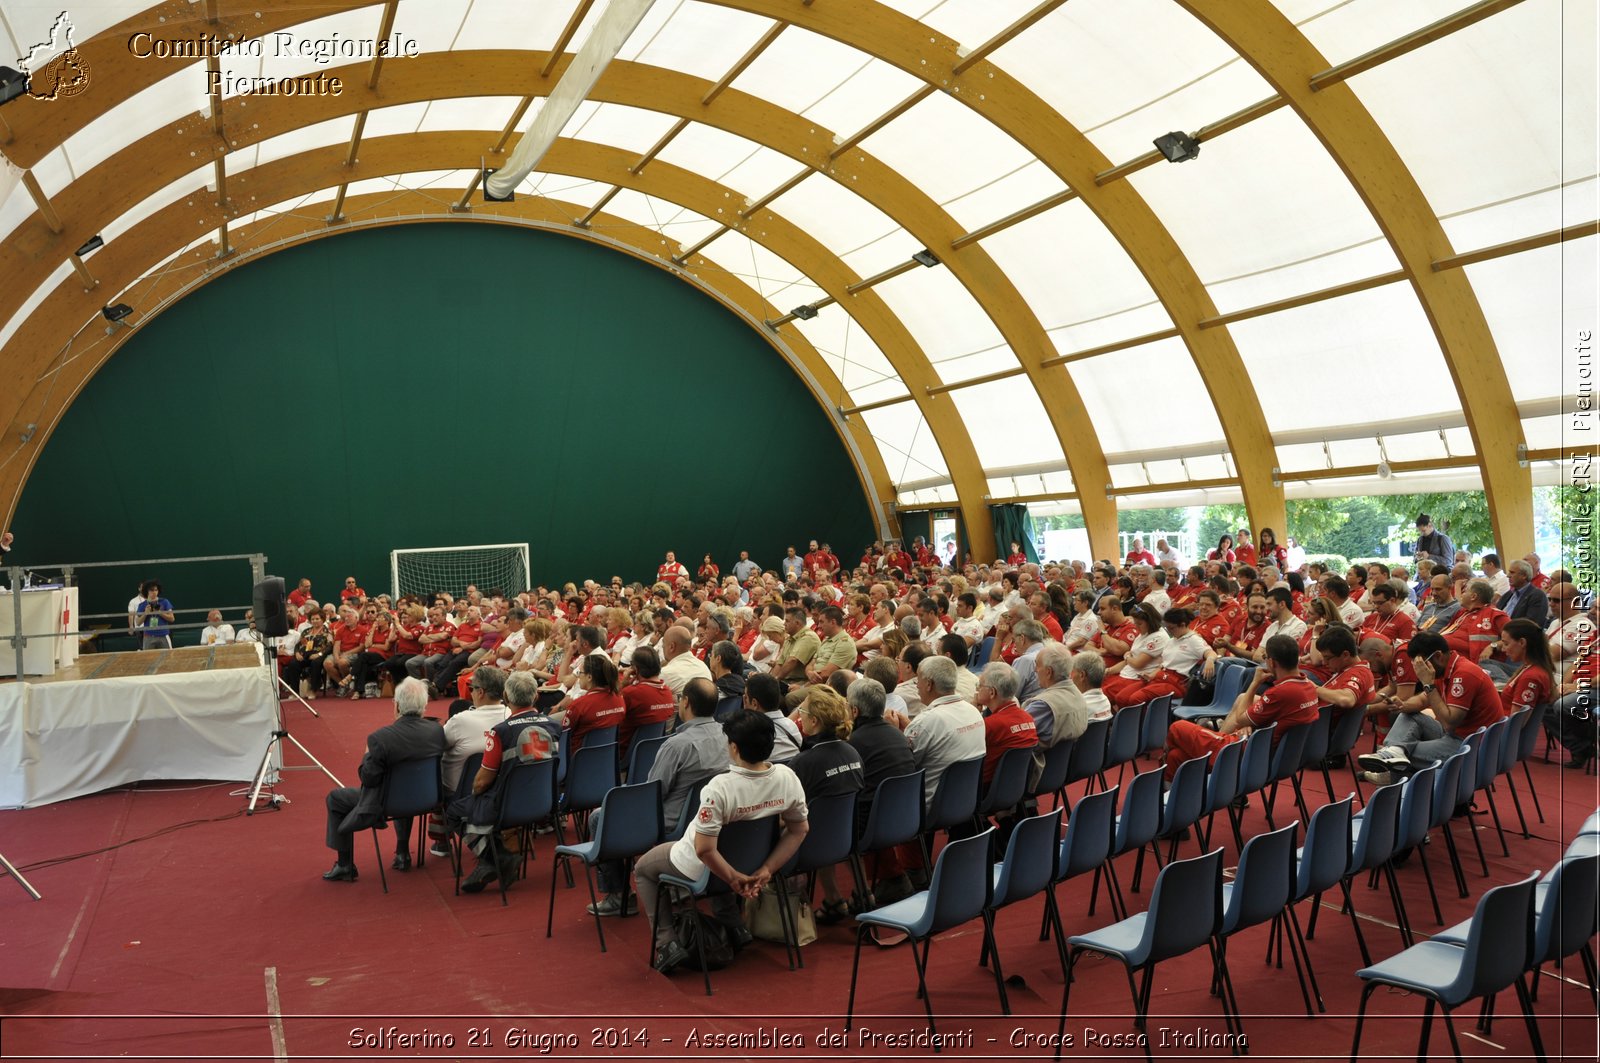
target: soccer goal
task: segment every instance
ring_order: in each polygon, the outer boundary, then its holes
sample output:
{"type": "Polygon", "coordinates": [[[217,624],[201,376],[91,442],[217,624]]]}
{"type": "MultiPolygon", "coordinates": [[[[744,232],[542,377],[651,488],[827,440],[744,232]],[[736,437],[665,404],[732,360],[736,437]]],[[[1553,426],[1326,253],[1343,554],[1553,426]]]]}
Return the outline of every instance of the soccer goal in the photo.
{"type": "Polygon", "coordinates": [[[395,550],[391,552],[391,587],[395,597],[410,595],[427,596],[441,590],[458,597],[464,594],[467,587],[473,585],[486,594],[493,588],[498,588],[509,596],[529,589],[529,552],[527,543],[395,550]]]}

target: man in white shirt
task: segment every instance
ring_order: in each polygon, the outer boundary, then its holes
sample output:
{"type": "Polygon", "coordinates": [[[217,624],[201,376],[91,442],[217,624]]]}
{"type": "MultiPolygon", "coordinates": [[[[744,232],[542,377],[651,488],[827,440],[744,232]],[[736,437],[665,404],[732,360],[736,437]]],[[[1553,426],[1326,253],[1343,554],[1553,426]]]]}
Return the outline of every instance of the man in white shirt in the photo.
{"type": "Polygon", "coordinates": [[[1353,629],[1360,629],[1365,615],[1359,604],[1350,600],[1350,587],[1345,578],[1337,575],[1329,575],[1323,581],[1324,594],[1331,600],[1348,626],[1353,629]]]}
{"type": "Polygon", "coordinates": [[[663,659],[660,678],[672,691],[675,699],[681,697],[684,686],[693,678],[712,679],[709,667],[690,652],[690,636],[683,628],[674,626],[668,628],[661,638],[659,646],[663,659]]]}
{"type": "MultiPolygon", "coordinates": [[[[487,733],[511,714],[504,701],[508,688],[520,694],[521,708],[531,708],[537,695],[537,680],[525,672],[508,675],[498,669],[484,668],[473,671],[469,686],[471,707],[458,712],[449,718],[444,727],[446,746],[441,763],[441,777],[447,797],[456,793],[465,763],[471,756],[485,752],[487,733]]],[[[433,855],[448,856],[449,852],[441,846],[433,855]]]]}
{"type": "Polygon", "coordinates": [[[1495,601],[1511,590],[1509,576],[1501,565],[1499,555],[1492,552],[1484,554],[1481,563],[1485,578],[1489,581],[1494,593],[1495,601]]]}
{"type": "Polygon", "coordinates": [[[1104,677],[1104,661],[1100,654],[1092,652],[1081,652],[1072,657],[1069,674],[1089,711],[1089,722],[1111,719],[1113,713],[1113,707],[1101,688],[1104,677]]]}
{"type": "Polygon", "coordinates": [[[1144,604],[1148,604],[1155,608],[1159,615],[1164,615],[1172,606],[1172,601],[1166,590],[1167,574],[1164,569],[1158,568],[1149,571],[1148,576],[1149,591],[1142,600],[1144,604]]]}
{"type": "Polygon", "coordinates": [[[977,708],[956,695],[958,667],[948,658],[933,656],[926,658],[918,665],[916,679],[919,697],[927,707],[906,727],[906,737],[911,746],[915,765],[925,772],[925,800],[931,800],[943,773],[955,762],[984,757],[986,750],[983,719],[977,708]]]}
{"type": "MultiPolygon", "coordinates": [[[[1593,642],[1595,625],[1581,608],[1577,587],[1570,583],[1562,582],[1550,585],[1547,592],[1552,613],[1548,627],[1550,656],[1554,662],[1566,662],[1574,659],[1593,642]]],[[[1560,675],[1551,677],[1559,681],[1560,675]]],[[[1566,670],[1563,663],[1560,670],[1566,670]]]]}
{"type": "Polygon", "coordinates": [[[1156,541],[1155,548],[1155,553],[1158,563],[1163,566],[1169,562],[1178,567],[1183,568],[1183,560],[1176,550],[1170,546],[1166,539],[1161,538],[1156,541]]]}
{"type": "Polygon", "coordinates": [[[969,648],[974,646],[984,637],[985,631],[983,624],[976,616],[977,599],[975,594],[969,591],[959,595],[954,606],[956,618],[952,629],[953,633],[962,636],[969,648]]]}
{"type": "MultiPolygon", "coordinates": [[[[1267,597],[1271,619],[1260,641],[1259,647],[1264,647],[1267,641],[1275,635],[1285,635],[1298,641],[1306,629],[1306,624],[1292,613],[1293,600],[1292,593],[1287,586],[1280,585],[1269,591],[1267,597]]],[[[1265,660],[1265,653],[1263,649],[1258,648],[1256,660],[1265,660]]]]}
{"type": "Polygon", "coordinates": [[[204,646],[213,646],[231,643],[235,640],[235,632],[232,625],[223,622],[220,611],[214,609],[208,612],[207,625],[201,632],[199,645],[204,646]]]}
{"type": "Polygon", "coordinates": [[[947,632],[940,616],[937,599],[930,594],[922,598],[917,607],[917,617],[921,627],[921,638],[935,654],[939,651],[939,642],[947,632]]]}

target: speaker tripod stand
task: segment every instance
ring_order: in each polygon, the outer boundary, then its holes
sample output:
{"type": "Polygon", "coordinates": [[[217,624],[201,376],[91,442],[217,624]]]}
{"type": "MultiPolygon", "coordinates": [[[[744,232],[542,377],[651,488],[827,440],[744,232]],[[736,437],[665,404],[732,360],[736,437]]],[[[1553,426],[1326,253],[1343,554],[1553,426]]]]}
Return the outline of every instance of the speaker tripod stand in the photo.
{"type": "MultiPolygon", "coordinates": [[[[249,795],[246,814],[252,816],[259,803],[274,751],[280,751],[283,741],[291,742],[315,768],[319,769],[338,787],[345,785],[301,743],[289,731],[285,723],[281,700],[278,696],[277,687],[281,685],[315,717],[320,718],[320,714],[306,701],[277,672],[276,655],[271,648],[262,643],[263,664],[272,683],[277,727],[271,733],[249,795]]],[[[291,770],[285,766],[280,766],[278,771],[291,770]]]]}

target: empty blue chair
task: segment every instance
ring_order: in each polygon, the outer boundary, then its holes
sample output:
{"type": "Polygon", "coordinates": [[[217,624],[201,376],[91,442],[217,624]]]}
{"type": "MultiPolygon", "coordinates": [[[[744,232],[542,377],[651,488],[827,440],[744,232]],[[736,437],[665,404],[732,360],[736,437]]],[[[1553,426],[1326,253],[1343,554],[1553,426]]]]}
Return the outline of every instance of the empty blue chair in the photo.
{"type": "Polygon", "coordinates": [[[1117,710],[1111,719],[1099,779],[1102,790],[1108,785],[1104,772],[1115,767],[1118,771],[1118,785],[1122,782],[1123,768],[1140,754],[1142,743],[1142,723],[1144,711],[1142,706],[1136,705],[1117,710]]]}
{"type": "Polygon", "coordinates": [[[1207,777],[1202,813],[1206,820],[1201,841],[1202,850],[1210,849],[1214,816],[1218,811],[1227,812],[1238,794],[1241,764],[1246,745],[1246,741],[1235,741],[1219,747],[1213,756],[1207,777]]]}
{"type": "MultiPolygon", "coordinates": [[[[815,799],[808,804],[808,831],[796,852],[775,879],[783,911],[787,912],[788,883],[791,878],[805,876],[803,897],[809,906],[813,894],[816,874],[821,870],[849,860],[856,841],[856,813],[859,790],[815,799]]],[[[797,931],[784,920],[784,927],[790,949],[799,966],[804,966],[798,939],[790,931],[797,931]]]]}
{"type": "MultiPolygon", "coordinates": [[[[1464,898],[1469,895],[1449,825],[1455,811],[1463,771],[1471,760],[1470,753],[1464,746],[1440,764],[1434,778],[1434,787],[1429,828],[1440,830],[1445,842],[1460,896],[1464,898]]],[[[1436,896],[1433,899],[1436,921],[1442,922],[1436,896]]],[[[1426,847],[1418,852],[1426,865],[1426,847]]],[[[1429,877],[1430,893],[1432,884],[1429,877]]]]}
{"type": "Polygon", "coordinates": [[[1502,848],[1502,855],[1509,858],[1509,851],[1493,794],[1495,778],[1499,775],[1509,734],[1510,720],[1508,716],[1490,725],[1479,748],[1475,791],[1485,794],[1502,848]]]}
{"type": "Polygon", "coordinates": [[[1552,706],[1548,702],[1533,707],[1519,737],[1516,759],[1522,764],[1526,781],[1540,822],[1545,822],[1538,798],[1537,790],[1534,786],[1528,762],[1532,755],[1534,745],[1538,736],[1543,730],[1543,721],[1552,706]]]}
{"type": "MultiPolygon", "coordinates": [[[[501,770],[509,772],[502,781],[496,823],[486,837],[490,855],[499,864],[503,855],[500,849],[503,831],[513,829],[520,831],[520,850],[519,871],[524,870],[533,849],[531,826],[553,817],[556,802],[555,779],[556,760],[550,759],[529,762],[517,762],[501,770]]],[[[502,906],[507,905],[508,875],[500,874],[498,880],[502,906]]]]}
{"type": "Polygon", "coordinates": [[[1536,1057],[1544,1058],[1543,1045],[1533,1013],[1525,976],[1531,957],[1534,886],[1538,877],[1536,873],[1519,882],[1487,890],[1476,907],[1464,947],[1432,940],[1422,941],[1377,964],[1356,972],[1364,980],[1350,1058],[1357,1059],[1365,1013],[1371,994],[1381,986],[1392,986],[1426,999],[1417,1058],[1425,1059],[1435,1006],[1441,1010],[1456,1060],[1461,1061],[1461,1052],[1450,1013],[1465,1002],[1515,987],[1536,1057]]]}
{"type": "Polygon", "coordinates": [[[911,842],[921,837],[925,813],[923,797],[925,772],[919,770],[908,774],[884,779],[878,786],[865,823],[858,836],[851,858],[859,902],[866,907],[876,907],[862,859],[866,855],[911,842]]]}
{"type": "MultiPolygon", "coordinates": [[[[1432,821],[1432,805],[1435,781],[1439,772],[1439,765],[1435,764],[1415,772],[1402,783],[1402,794],[1398,813],[1394,850],[1389,863],[1391,871],[1397,871],[1398,861],[1402,855],[1420,848],[1426,840],[1432,821]]],[[[1410,945],[1414,939],[1408,913],[1398,886],[1398,876],[1391,875],[1392,888],[1391,893],[1397,921],[1406,944],[1410,945]]],[[[1431,875],[1426,860],[1421,859],[1422,866],[1431,894],[1433,890],[1431,875]]],[[[1437,911],[1436,894],[1434,900],[1437,911]]]]}
{"type": "Polygon", "coordinates": [[[1160,695],[1146,703],[1141,722],[1141,731],[1140,754],[1158,753],[1165,748],[1168,730],[1172,719],[1173,695],[1160,695]]]}
{"type": "Polygon", "coordinates": [[[1313,897],[1313,920],[1324,892],[1337,884],[1348,899],[1349,892],[1347,875],[1351,853],[1352,811],[1354,794],[1342,800],[1322,806],[1313,813],[1307,827],[1305,846],[1296,854],[1294,893],[1287,910],[1292,931],[1298,939],[1310,987],[1320,1010],[1326,1010],[1305,943],[1307,935],[1301,931],[1295,905],[1313,897]]]}
{"type": "Polygon", "coordinates": [[[630,752],[633,744],[639,741],[647,741],[652,739],[665,737],[666,733],[667,721],[657,721],[636,726],[630,737],[630,752]]]}
{"type": "Polygon", "coordinates": [[[901,932],[910,937],[910,952],[917,970],[918,988],[927,1015],[930,1032],[935,1032],[935,1018],[926,979],[928,958],[933,936],[977,918],[983,918],[990,927],[993,880],[988,850],[992,843],[993,827],[980,834],[946,844],[935,863],[928,889],[905,899],[858,915],[855,948],[845,1024],[846,1032],[852,1027],[862,941],[874,928],[881,927],[901,932]]]}
{"type": "Polygon", "coordinates": [[[1354,759],[1351,755],[1364,729],[1366,718],[1365,710],[1360,707],[1345,710],[1338,710],[1329,708],[1332,714],[1327,752],[1323,762],[1320,766],[1330,800],[1334,800],[1334,792],[1327,762],[1330,758],[1344,757],[1351,774],[1358,797],[1364,793],[1360,785],[1360,776],[1354,759]]]}
{"type": "Polygon", "coordinates": [[[569,772],[563,783],[559,811],[562,816],[572,815],[582,837],[586,832],[587,813],[600,807],[606,793],[616,785],[616,743],[596,743],[587,741],[572,757],[569,772]]]}
{"type": "MultiPolygon", "coordinates": [[[[1301,959],[1301,945],[1296,936],[1281,934],[1284,917],[1292,901],[1295,887],[1295,850],[1299,824],[1296,820],[1276,830],[1250,838],[1241,852],[1234,881],[1222,885],[1223,914],[1217,934],[1219,948],[1225,957],[1228,938],[1244,929],[1268,923],[1272,925],[1273,938],[1269,939],[1268,959],[1273,939],[1277,941],[1281,960],[1282,940],[1287,935],[1291,955],[1308,1015],[1313,1012],[1301,959]]],[[[1239,1015],[1237,1000],[1230,1000],[1232,1010],[1239,1015]]]]}
{"type": "MultiPolygon", "coordinates": [[[[1204,808],[1205,788],[1209,766],[1209,757],[1190,758],[1179,765],[1163,798],[1161,826],[1157,838],[1168,842],[1168,860],[1174,859],[1182,833],[1197,825],[1204,808]]],[[[1140,878],[1139,870],[1136,866],[1135,891],[1140,878]]]]}
{"type": "Polygon", "coordinates": [[[1529,728],[1542,729],[1543,706],[1521,708],[1510,715],[1506,741],[1500,765],[1499,774],[1504,777],[1522,828],[1522,834],[1525,839],[1531,837],[1514,781],[1514,770],[1523,755],[1521,751],[1524,744],[1524,734],[1529,728]]]}
{"type": "Polygon", "coordinates": [[[985,928],[985,945],[979,961],[992,957],[994,978],[1003,1014],[1011,1015],[994,929],[994,922],[1000,909],[1041,893],[1045,895],[1045,913],[1059,941],[1063,933],[1052,888],[1055,878],[1062,809],[1057,808],[1048,813],[1022,819],[1015,826],[1008,841],[1003,859],[993,867],[992,898],[985,928]]]}
{"type": "Polygon", "coordinates": [[[990,635],[984,638],[970,657],[967,667],[975,674],[981,673],[982,669],[986,666],[992,655],[995,643],[995,636],[990,635]]]}
{"type": "Polygon", "coordinates": [[[1237,848],[1243,849],[1240,809],[1250,793],[1258,793],[1266,787],[1272,766],[1273,740],[1277,733],[1277,723],[1262,728],[1256,728],[1245,738],[1245,748],[1241,758],[1236,801],[1229,806],[1228,813],[1237,848]]]}
{"type": "MultiPolygon", "coordinates": [[[[1097,779],[1101,773],[1105,763],[1106,744],[1111,724],[1110,720],[1089,721],[1084,733],[1074,741],[1066,779],[1063,789],[1077,782],[1097,779]]],[[[1092,788],[1092,783],[1085,790],[1092,788]]]]}
{"type": "Polygon", "coordinates": [[[933,795],[929,800],[921,838],[924,867],[931,865],[929,850],[929,836],[941,830],[949,831],[953,827],[970,824],[977,812],[983,757],[979,756],[949,764],[940,776],[933,795]]]}
{"type": "MultiPolygon", "coordinates": [[[[1153,844],[1160,831],[1163,800],[1161,768],[1136,774],[1129,783],[1124,797],[1123,808],[1117,819],[1115,839],[1111,858],[1106,863],[1106,869],[1111,881],[1115,901],[1114,912],[1120,918],[1125,917],[1127,913],[1114,862],[1115,857],[1136,851],[1142,851],[1145,846],[1153,844]]],[[[1093,899],[1089,914],[1093,914],[1093,899]]]]}
{"type": "MultiPolygon", "coordinates": [[[[1061,883],[1091,871],[1095,872],[1090,901],[1092,906],[1101,882],[1101,874],[1113,852],[1117,827],[1117,801],[1120,787],[1113,787],[1108,790],[1083,797],[1074,807],[1059,846],[1056,883],[1061,883]]],[[[1058,934],[1058,944],[1064,961],[1065,953],[1064,942],[1058,934]]],[[[1049,929],[1046,923],[1041,928],[1041,940],[1049,929]]]]}
{"type": "Polygon", "coordinates": [[[1056,795],[1057,807],[1064,807],[1066,802],[1064,792],[1076,746],[1076,740],[1068,738],[1058,741],[1044,751],[1042,767],[1037,777],[1029,785],[1026,795],[1036,799],[1048,794],[1056,795]]]}
{"type": "Polygon", "coordinates": [[[647,780],[660,748],[666,740],[665,735],[641,739],[635,735],[629,747],[626,775],[627,780],[633,783],[641,783],[647,780]]]}
{"type": "MultiPolygon", "coordinates": [[[[748,875],[753,872],[770,856],[778,838],[779,817],[773,815],[760,818],[741,820],[725,824],[718,835],[717,844],[718,854],[735,870],[748,875]]],[[[669,917],[662,907],[669,902],[669,894],[686,897],[693,905],[703,898],[731,893],[729,885],[711,872],[708,866],[695,881],[672,873],[661,875],[652,925],[659,926],[662,918],[669,917]]],[[[704,955],[704,937],[697,939],[700,948],[699,965],[703,972],[706,995],[714,995],[704,955]]],[[[647,935],[652,954],[654,950],[653,935],[647,935]]]]}
{"type": "MultiPolygon", "coordinates": [[[[1394,854],[1402,789],[1402,783],[1393,783],[1374,790],[1359,815],[1352,817],[1350,855],[1342,885],[1345,903],[1364,963],[1370,965],[1371,961],[1360,927],[1349,884],[1357,874],[1376,871],[1382,873],[1388,882],[1392,896],[1398,896],[1398,886],[1394,879],[1392,860],[1394,854]]],[[[1308,935],[1314,935],[1319,906],[1314,909],[1308,928],[1308,935]]]]}
{"type": "Polygon", "coordinates": [[[1308,816],[1300,791],[1298,775],[1305,763],[1304,750],[1317,724],[1313,723],[1295,725],[1280,731],[1273,753],[1268,775],[1269,789],[1266,794],[1265,813],[1270,829],[1276,827],[1273,815],[1279,784],[1286,780],[1291,781],[1302,816],[1308,816]]]}
{"type": "Polygon", "coordinates": [[[1234,701],[1248,686],[1253,676],[1254,665],[1237,658],[1223,658],[1218,662],[1214,677],[1213,699],[1208,704],[1199,706],[1181,705],[1172,708],[1172,715],[1177,719],[1195,720],[1207,717],[1224,717],[1231,711],[1234,701]]]}
{"type": "MultiPolygon", "coordinates": [[[[628,864],[655,846],[662,832],[661,781],[613,787],[603,798],[600,825],[593,840],[567,845],[557,845],[551,865],[549,904],[547,915],[547,938],[552,936],[557,864],[565,865],[575,858],[583,863],[591,905],[598,905],[594,882],[593,867],[603,861],[623,860],[628,864]]],[[[595,913],[594,918],[602,952],[606,951],[601,915],[595,913]]],[[[621,911],[626,914],[626,904],[621,911]]]]}
{"type": "MultiPolygon", "coordinates": [[[[402,762],[391,766],[387,774],[383,799],[383,822],[407,820],[422,816],[421,830],[415,831],[418,841],[416,861],[421,866],[426,835],[427,818],[440,804],[442,789],[440,774],[442,758],[437,756],[402,762]]],[[[380,824],[371,831],[383,892],[387,893],[386,875],[377,835],[380,824]]]]}
{"type": "Polygon", "coordinates": [[[1013,810],[1020,804],[1025,794],[1028,778],[1033,762],[1033,749],[1007,749],[1000,757],[987,788],[978,802],[976,809],[975,824],[980,830],[986,818],[1013,810]]]}
{"type": "Polygon", "coordinates": [[[1073,980],[1071,970],[1084,953],[1093,952],[1121,961],[1126,967],[1135,1010],[1135,1024],[1146,1037],[1145,1052],[1149,1055],[1147,1019],[1154,968],[1161,961],[1185,954],[1204,945],[1211,950],[1214,968],[1222,987],[1221,999],[1230,1034],[1236,1034],[1230,1003],[1232,995],[1225,959],[1218,948],[1215,936],[1221,924],[1222,851],[1217,849],[1200,857],[1169,863],[1157,876],[1148,912],[1131,915],[1108,927],[1068,938],[1068,976],[1064,985],[1058,1033],[1064,1034],[1073,980]],[[1140,972],[1141,980],[1135,987],[1134,971],[1140,972]]]}
{"type": "Polygon", "coordinates": [[[1481,727],[1463,739],[1463,748],[1470,754],[1463,770],[1461,783],[1457,796],[1457,806],[1469,808],[1467,820],[1468,832],[1473,841],[1480,860],[1480,870],[1482,877],[1489,878],[1489,871],[1476,826],[1471,819],[1470,806],[1478,786],[1479,764],[1488,729],[1481,727]]]}

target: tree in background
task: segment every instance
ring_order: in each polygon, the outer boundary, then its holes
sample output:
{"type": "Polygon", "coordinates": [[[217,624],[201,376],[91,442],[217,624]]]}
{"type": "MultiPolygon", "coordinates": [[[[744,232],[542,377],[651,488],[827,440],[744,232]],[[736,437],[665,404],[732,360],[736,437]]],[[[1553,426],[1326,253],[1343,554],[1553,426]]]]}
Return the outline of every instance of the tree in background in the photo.
{"type": "Polygon", "coordinates": [[[1400,541],[1413,541],[1415,537],[1415,518],[1422,513],[1430,514],[1438,528],[1447,532],[1457,549],[1467,549],[1475,556],[1490,548],[1495,543],[1492,522],[1484,493],[1480,492],[1441,492],[1383,496],[1377,500],[1394,515],[1400,526],[1396,534],[1400,541]]]}

